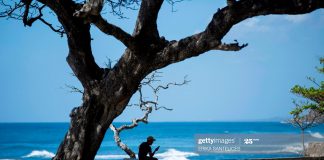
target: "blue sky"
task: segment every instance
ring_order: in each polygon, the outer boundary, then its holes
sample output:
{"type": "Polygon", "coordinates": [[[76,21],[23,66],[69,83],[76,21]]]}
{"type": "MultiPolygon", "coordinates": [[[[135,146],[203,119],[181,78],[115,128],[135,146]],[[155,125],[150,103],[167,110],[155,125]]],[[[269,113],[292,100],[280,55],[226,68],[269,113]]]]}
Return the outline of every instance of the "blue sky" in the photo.
{"type": "MultiPolygon", "coordinates": [[[[172,111],[160,110],[152,113],[150,121],[239,121],[272,119],[277,117],[284,118],[289,118],[289,111],[293,108],[292,99],[297,97],[290,93],[290,89],[296,84],[311,85],[305,76],[312,76],[320,80],[324,78],[314,70],[320,56],[324,56],[324,10],[319,10],[310,14],[294,16],[265,16],[249,19],[233,27],[223,40],[225,42],[233,42],[234,38],[240,42],[249,43],[249,46],[238,52],[211,51],[200,56],[183,62],[171,65],[161,70],[163,74],[162,82],[181,81],[186,74],[191,82],[187,85],[180,87],[175,87],[160,93],[160,104],[175,109],[172,111]]],[[[71,75],[71,70],[65,61],[68,51],[66,38],[61,38],[40,23],[36,23],[32,28],[24,27],[21,21],[0,19],[0,89],[0,122],[69,122],[69,113],[72,108],[81,104],[81,95],[77,93],[70,93],[64,84],[80,86],[78,80],[71,75]]],[[[201,2],[192,0],[176,4],[175,8],[176,12],[172,12],[170,4],[164,4],[159,15],[158,26],[161,35],[170,40],[177,39],[202,31],[210,20],[214,12],[225,5],[222,1],[208,0],[201,2]]],[[[108,58],[116,60],[123,54],[124,46],[113,38],[103,34],[92,26],[93,44],[93,52],[97,63],[103,67],[108,58]]],[[[107,13],[106,18],[111,22],[120,26],[131,34],[135,23],[137,11],[126,11],[125,15],[128,19],[120,19],[107,13]]],[[[130,107],[115,121],[127,121],[143,115],[138,108],[130,107]]],[[[107,8],[104,12],[110,12],[107,8]]],[[[50,21],[56,21],[52,17],[50,21]]],[[[132,101],[136,101],[136,96],[132,101]]]]}

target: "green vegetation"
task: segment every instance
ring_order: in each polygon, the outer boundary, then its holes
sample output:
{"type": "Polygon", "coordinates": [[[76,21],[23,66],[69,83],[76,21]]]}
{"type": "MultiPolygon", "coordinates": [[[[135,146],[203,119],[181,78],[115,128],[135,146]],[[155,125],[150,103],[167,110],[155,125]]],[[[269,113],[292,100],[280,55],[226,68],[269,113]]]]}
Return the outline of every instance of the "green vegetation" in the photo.
{"type": "MultiPolygon", "coordinates": [[[[295,109],[290,112],[290,114],[294,116],[293,117],[290,121],[290,122],[293,126],[298,127],[301,131],[303,150],[303,154],[305,155],[306,154],[305,149],[304,134],[305,130],[310,128],[324,123],[324,80],[319,83],[313,78],[309,77],[307,78],[313,83],[315,87],[309,87],[309,88],[296,85],[291,89],[291,92],[301,97],[307,101],[300,101],[298,102],[294,101],[292,102],[296,105],[295,109]]],[[[320,60],[321,67],[320,67],[315,68],[320,72],[318,73],[324,74],[324,58],[323,56],[320,60]]]]}

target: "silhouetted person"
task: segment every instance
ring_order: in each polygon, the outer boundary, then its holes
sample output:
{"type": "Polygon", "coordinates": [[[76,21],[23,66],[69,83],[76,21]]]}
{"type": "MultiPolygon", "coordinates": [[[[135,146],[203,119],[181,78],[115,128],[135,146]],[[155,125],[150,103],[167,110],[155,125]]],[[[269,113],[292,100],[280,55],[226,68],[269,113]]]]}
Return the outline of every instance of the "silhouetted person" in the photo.
{"type": "Polygon", "coordinates": [[[139,146],[139,150],[138,155],[139,160],[158,160],[157,158],[153,157],[156,151],[158,151],[159,147],[159,145],[154,151],[153,153],[151,147],[151,146],[155,140],[152,136],[148,136],[150,137],[147,137],[147,141],[140,144],[142,145],[139,146]],[[148,155],[150,156],[147,156],[148,155]]]}

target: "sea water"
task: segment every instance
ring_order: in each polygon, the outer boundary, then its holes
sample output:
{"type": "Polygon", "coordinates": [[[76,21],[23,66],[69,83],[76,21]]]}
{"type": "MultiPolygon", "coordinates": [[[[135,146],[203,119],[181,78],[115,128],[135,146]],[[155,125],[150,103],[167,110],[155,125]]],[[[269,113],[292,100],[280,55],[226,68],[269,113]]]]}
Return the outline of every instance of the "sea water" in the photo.
{"type": "MultiPolygon", "coordinates": [[[[141,142],[145,141],[147,136],[152,135],[157,139],[152,146],[153,149],[158,146],[162,146],[155,156],[160,159],[167,160],[203,160],[226,159],[268,158],[273,157],[299,157],[302,148],[300,144],[295,144],[287,145],[285,149],[285,154],[273,152],[258,154],[199,154],[196,149],[195,135],[200,134],[279,134],[289,134],[296,135],[301,134],[299,130],[286,123],[274,122],[152,122],[148,124],[139,124],[139,126],[131,130],[125,130],[120,135],[123,142],[127,144],[133,151],[138,152],[138,146],[141,142]]],[[[0,123],[0,160],[40,160],[51,159],[55,153],[69,126],[69,123],[0,123]]],[[[117,147],[114,141],[112,131],[108,130],[95,159],[121,159],[128,157],[121,149],[117,147]]],[[[313,128],[305,133],[324,141],[324,125],[313,128]]],[[[128,123],[115,123],[116,126],[128,123]]]]}

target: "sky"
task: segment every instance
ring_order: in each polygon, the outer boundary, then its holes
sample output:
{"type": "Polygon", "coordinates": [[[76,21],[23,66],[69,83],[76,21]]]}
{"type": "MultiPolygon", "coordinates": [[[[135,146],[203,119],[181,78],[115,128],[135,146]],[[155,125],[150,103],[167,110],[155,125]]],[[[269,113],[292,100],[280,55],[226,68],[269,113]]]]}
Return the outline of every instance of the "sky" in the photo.
{"type": "MultiPolygon", "coordinates": [[[[181,82],[186,75],[190,82],[186,86],[174,87],[159,93],[159,105],[174,109],[172,111],[162,110],[153,111],[149,119],[151,121],[261,121],[289,119],[289,112],[294,106],[291,100],[300,98],[290,93],[290,89],[296,84],[304,86],[313,86],[305,77],[310,76],[323,81],[323,76],[316,72],[315,68],[319,63],[319,58],[324,56],[324,10],[318,10],[310,14],[291,16],[286,15],[276,16],[260,16],[246,20],[234,26],[228,34],[224,37],[223,41],[228,43],[237,41],[250,44],[239,52],[210,51],[198,57],[189,59],[162,69],[161,85],[170,82],[181,82]]],[[[71,109],[82,104],[81,93],[70,93],[66,85],[81,86],[77,79],[71,75],[72,71],[65,60],[68,53],[66,37],[61,37],[40,23],[36,23],[31,27],[24,27],[21,21],[0,19],[0,122],[68,122],[71,109]]],[[[192,0],[175,4],[173,12],[170,4],[164,3],[158,17],[158,27],[160,34],[170,40],[176,40],[203,31],[217,9],[225,6],[224,1],[208,0],[202,1],[192,0]]],[[[93,25],[91,29],[93,39],[92,44],[93,52],[96,62],[103,68],[108,59],[115,61],[121,56],[125,48],[122,43],[113,38],[102,33],[93,25]]],[[[124,14],[127,18],[121,19],[108,13],[109,9],[105,7],[105,17],[110,22],[119,26],[128,32],[132,34],[136,19],[137,10],[125,10],[124,14]]],[[[128,108],[114,121],[127,121],[143,115],[139,108],[133,107],[128,108]]],[[[136,103],[137,98],[135,94],[130,103],[136,103]]],[[[150,98],[151,93],[147,89],[145,95],[150,98]]],[[[48,19],[55,23],[55,18],[48,19]]]]}

